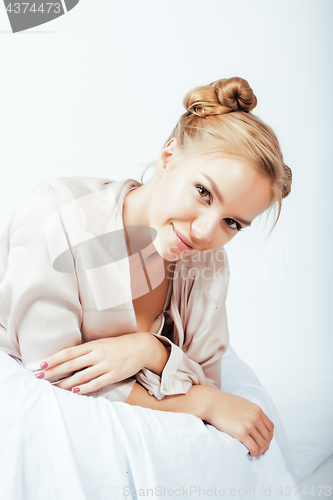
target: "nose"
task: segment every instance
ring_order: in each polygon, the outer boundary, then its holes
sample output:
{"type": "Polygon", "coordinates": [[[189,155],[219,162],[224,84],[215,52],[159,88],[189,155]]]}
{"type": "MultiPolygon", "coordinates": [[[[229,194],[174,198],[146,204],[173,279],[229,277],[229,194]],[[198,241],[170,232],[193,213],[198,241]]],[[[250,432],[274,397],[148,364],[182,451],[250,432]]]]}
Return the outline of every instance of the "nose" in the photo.
{"type": "Polygon", "coordinates": [[[209,218],[205,217],[195,219],[191,225],[192,232],[192,236],[193,240],[197,243],[201,242],[201,244],[205,244],[211,241],[217,229],[218,221],[214,218],[210,216],[209,218]]]}

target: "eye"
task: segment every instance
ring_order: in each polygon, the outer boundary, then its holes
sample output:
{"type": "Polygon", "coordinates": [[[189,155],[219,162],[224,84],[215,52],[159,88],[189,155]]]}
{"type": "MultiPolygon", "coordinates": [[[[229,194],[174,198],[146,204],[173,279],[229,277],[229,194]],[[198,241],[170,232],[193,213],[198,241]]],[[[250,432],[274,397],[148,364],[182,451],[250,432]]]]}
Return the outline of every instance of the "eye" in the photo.
{"type": "Polygon", "coordinates": [[[242,227],[238,222],[231,218],[225,218],[224,220],[227,222],[228,226],[232,229],[237,229],[237,231],[241,231],[242,227]],[[236,225],[236,227],[232,227],[232,225],[236,225]],[[229,221],[231,221],[231,224],[229,224],[229,221]]]}
{"type": "Polygon", "coordinates": [[[205,197],[205,196],[209,196],[209,200],[206,200],[210,202],[212,198],[212,196],[209,190],[203,186],[201,185],[197,185],[196,188],[197,188],[201,198],[204,199],[205,197]],[[207,193],[204,197],[203,195],[202,197],[201,195],[203,191],[207,193]]]}
{"type": "MultiPolygon", "coordinates": [[[[203,199],[207,196],[209,196],[209,200],[207,200],[209,203],[210,205],[210,203],[213,198],[209,190],[202,185],[197,185],[196,188],[197,188],[201,199],[203,199]],[[203,196],[201,196],[202,192],[206,192],[207,193],[203,196]]],[[[242,230],[242,227],[238,222],[231,218],[227,218],[223,219],[225,220],[227,224],[230,228],[235,230],[240,231],[242,230]],[[232,225],[236,225],[236,227],[232,227],[232,225]]]]}

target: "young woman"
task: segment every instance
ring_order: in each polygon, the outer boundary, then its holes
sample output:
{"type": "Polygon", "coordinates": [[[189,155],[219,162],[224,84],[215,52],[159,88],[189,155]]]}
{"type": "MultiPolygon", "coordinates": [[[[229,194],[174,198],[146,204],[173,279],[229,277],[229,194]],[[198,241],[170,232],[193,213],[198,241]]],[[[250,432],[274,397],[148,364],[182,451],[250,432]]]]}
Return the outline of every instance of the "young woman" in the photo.
{"type": "Polygon", "coordinates": [[[291,171],[284,163],[277,139],[272,130],[251,112],[258,102],[246,80],[236,77],[217,81],[190,91],[184,99],[185,111],[168,139],[157,161],[155,174],[146,185],[129,178],[123,181],[94,178],[57,178],[39,185],[18,206],[2,238],[0,274],[0,348],[17,359],[40,378],[66,390],[160,410],[193,414],[243,443],[253,457],[261,455],[268,449],[273,436],[274,425],[258,405],[238,396],[221,391],[221,358],[228,345],[228,332],[225,304],[228,282],[228,264],[224,245],[267,209],[277,205],[281,212],[281,200],[290,193],[291,171]]]}

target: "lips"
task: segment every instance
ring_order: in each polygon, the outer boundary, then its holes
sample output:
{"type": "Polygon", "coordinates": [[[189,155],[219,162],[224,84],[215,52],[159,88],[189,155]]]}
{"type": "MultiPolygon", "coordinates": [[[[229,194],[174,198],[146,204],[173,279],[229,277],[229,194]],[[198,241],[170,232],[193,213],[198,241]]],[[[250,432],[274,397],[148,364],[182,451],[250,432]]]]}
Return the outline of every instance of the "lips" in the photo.
{"type": "Polygon", "coordinates": [[[189,243],[189,242],[182,234],[177,232],[173,225],[173,227],[175,242],[178,248],[183,251],[190,251],[194,249],[189,243]]]}

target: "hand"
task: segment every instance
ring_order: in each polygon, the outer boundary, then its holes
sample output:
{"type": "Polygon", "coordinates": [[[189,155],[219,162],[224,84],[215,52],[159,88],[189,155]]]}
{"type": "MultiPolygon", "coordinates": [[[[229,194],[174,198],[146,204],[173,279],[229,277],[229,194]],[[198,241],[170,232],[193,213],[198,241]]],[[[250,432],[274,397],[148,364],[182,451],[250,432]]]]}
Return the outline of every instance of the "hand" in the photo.
{"type": "Polygon", "coordinates": [[[146,332],[140,332],[113,337],[100,339],[64,349],[46,359],[48,365],[44,372],[44,380],[50,379],[54,377],[60,377],[74,371],[82,370],[69,377],[55,385],[61,388],[69,390],[79,388],[79,391],[73,391],[82,394],[87,394],[95,391],[107,385],[121,381],[138,373],[146,365],[146,359],[150,354],[148,349],[149,345],[147,341],[148,336],[146,332]]]}
{"type": "Polygon", "coordinates": [[[235,438],[243,444],[249,451],[251,456],[258,456],[266,452],[270,445],[273,435],[274,425],[259,406],[239,396],[208,387],[203,386],[207,391],[205,392],[209,399],[207,414],[204,419],[208,421],[211,425],[235,438]]]}

